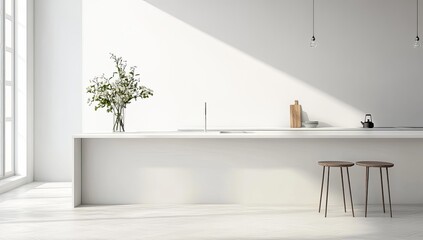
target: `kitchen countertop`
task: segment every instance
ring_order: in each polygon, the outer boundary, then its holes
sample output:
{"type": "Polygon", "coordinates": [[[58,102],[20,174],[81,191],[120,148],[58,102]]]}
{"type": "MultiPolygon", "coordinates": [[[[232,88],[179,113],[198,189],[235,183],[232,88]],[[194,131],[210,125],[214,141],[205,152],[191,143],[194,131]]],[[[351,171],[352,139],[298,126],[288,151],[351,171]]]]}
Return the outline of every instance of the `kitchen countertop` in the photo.
{"type": "Polygon", "coordinates": [[[335,138],[348,138],[391,139],[416,139],[423,138],[423,128],[413,128],[405,127],[403,128],[375,128],[371,129],[355,128],[316,128],[312,129],[308,128],[293,129],[289,128],[285,129],[248,129],[236,130],[232,129],[218,130],[210,130],[206,132],[200,130],[190,129],[175,131],[141,132],[109,133],[83,133],[74,135],[73,137],[79,139],[134,139],[138,138],[153,139],[155,138],[160,139],[227,139],[279,139],[277,138],[283,139],[320,138],[324,139],[335,138]]]}

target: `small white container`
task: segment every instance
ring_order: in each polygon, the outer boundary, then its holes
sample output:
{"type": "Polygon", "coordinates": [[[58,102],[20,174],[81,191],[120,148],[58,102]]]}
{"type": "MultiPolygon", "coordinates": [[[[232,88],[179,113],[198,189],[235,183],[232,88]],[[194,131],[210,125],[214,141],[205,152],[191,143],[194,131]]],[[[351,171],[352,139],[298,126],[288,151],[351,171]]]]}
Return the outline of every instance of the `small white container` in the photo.
{"type": "Polygon", "coordinates": [[[316,128],[318,126],[319,122],[317,121],[305,121],[304,124],[305,128],[316,128]]]}

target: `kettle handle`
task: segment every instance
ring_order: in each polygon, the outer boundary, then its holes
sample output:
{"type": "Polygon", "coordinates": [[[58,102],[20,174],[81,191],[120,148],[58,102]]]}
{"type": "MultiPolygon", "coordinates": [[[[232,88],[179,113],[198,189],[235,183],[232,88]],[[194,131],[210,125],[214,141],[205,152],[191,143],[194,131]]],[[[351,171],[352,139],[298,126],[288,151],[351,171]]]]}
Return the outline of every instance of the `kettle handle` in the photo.
{"type": "Polygon", "coordinates": [[[370,122],[373,122],[372,117],[372,115],[370,114],[365,114],[365,117],[364,121],[365,123],[368,116],[370,118],[370,122]]]}

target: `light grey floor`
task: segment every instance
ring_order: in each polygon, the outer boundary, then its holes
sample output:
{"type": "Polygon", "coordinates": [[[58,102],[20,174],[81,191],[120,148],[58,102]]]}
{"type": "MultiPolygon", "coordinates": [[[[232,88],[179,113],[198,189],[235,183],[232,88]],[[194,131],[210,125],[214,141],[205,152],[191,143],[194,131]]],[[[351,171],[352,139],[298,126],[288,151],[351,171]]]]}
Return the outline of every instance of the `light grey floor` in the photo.
{"type": "Polygon", "coordinates": [[[0,196],[0,240],[29,239],[33,240],[44,239],[160,239],[217,239],[226,240],[230,239],[243,240],[261,239],[265,240],[288,239],[423,239],[423,205],[394,205],[394,218],[390,219],[388,214],[380,213],[381,206],[370,206],[370,215],[367,219],[363,217],[363,206],[356,206],[357,218],[352,218],[350,213],[344,214],[341,206],[331,206],[329,213],[329,217],[325,219],[323,215],[317,213],[315,206],[305,207],[257,206],[221,205],[148,205],[94,206],[88,206],[75,209],[71,208],[71,183],[33,183],[7,193],[0,196]]]}

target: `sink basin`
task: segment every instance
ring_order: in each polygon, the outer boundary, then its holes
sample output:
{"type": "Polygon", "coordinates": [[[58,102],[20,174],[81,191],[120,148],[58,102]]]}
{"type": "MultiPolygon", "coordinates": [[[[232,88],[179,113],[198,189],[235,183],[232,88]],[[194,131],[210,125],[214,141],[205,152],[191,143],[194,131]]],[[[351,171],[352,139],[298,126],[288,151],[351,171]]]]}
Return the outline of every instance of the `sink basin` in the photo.
{"type": "MultiPolygon", "coordinates": [[[[234,134],[249,133],[253,133],[256,131],[246,130],[224,130],[214,129],[210,129],[209,131],[208,129],[206,133],[212,133],[229,134],[234,134]]],[[[202,129],[178,129],[179,132],[204,132],[204,130],[202,129]]]]}
{"type": "Polygon", "coordinates": [[[250,131],[236,130],[229,130],[227,131],[219,131],[219,133],[224,134],[239,134],[243,133],[241,134],[250,133],[254,133],[250,131]]]}

